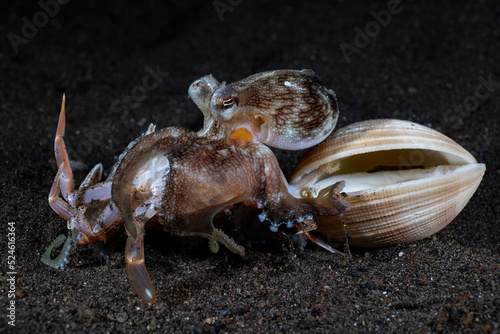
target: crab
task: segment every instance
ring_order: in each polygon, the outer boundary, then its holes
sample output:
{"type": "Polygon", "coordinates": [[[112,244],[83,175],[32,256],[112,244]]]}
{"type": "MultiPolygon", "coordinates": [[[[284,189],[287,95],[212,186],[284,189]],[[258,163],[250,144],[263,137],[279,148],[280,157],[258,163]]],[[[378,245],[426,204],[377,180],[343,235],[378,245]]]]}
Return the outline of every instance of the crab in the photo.
{"type": "Polygon", "coordinates": [[[209,248],[214,252],[218,251],[220,243],[236,254],[244,256],[244,249],[220,229],[214,228],[213,219],[218,213],[239,203],[261,209],[260,220],[270,222],[271,231],[277,231],[280,224],[296,228],[314,242],[330,251],[335,250],[309,233],[314,227],[313,216],[342,214],[348,207],[341,192],[344,182],[338,182],[315,197],[304,198],[299,194],[301,185],[287,182],[273,153],[266,145],[287,149],[299,149],[312,146],[321,141],[332,132],[338,116],[337,103],[332,91],[327,91],[310,70],[279,70],[257,74],[232,84],[220,83],[210,75],[197,80],[189,87],[189,94],[205,116],[203,128],[197,132],[177,127],[169,127],[157,131],[152,124],[145,133],[130,143],[121,155],[106,180],[102,181],[103,167],[99,163],[91,170],[79,188],[75,189],[72,170],[63,137],[66,117],[64,95],[55,140],[55,153],[58,170],[48,197],[51,208],[68,223],[69,237],[60,236],[51,244],[42,258],[45,263],[61,269],[67,262],[72,243],[91,244],[106,240],[122,223],[128,236],[125,253],[128,276],[135,291],[146,302],[155,302],[156,294],[145,264],[144,245],[145,227],[153,225],[178,236],[199,236],[209,238],[209,248]],[[54,259],[50,258],[51,251],[62,243],[66,239],[60,254],[54,259]]]}

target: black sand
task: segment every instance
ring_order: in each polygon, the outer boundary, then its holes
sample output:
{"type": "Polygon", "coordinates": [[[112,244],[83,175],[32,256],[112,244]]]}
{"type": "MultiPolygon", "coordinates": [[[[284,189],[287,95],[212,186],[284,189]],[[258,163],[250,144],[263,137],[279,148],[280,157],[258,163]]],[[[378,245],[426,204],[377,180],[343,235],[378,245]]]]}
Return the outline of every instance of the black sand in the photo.
{"type": "MultiPolygon", "coordinates": [[[[92,332],[363,332],[500,332],[500,247],[499,243],[500,127],[500,5],[495,1],[460,3],[448,1],[435,5],[404,1],[380,25],[371,13],[389,9],[386,2],[235,1],[219,1],[235,5],[220,18],[211,1],[173,2],[166,4],[155,1],[81,4],[74,1],[48,9],[54,17],[45,24],[44,8],[34,1],[1,5],[0,16],[0,199],[1,303],[0,332],[54,333],[84,330],[92,332]],[[220,80],[235,81],[254,73],[277,68],[313,68],[326,86],[335,90],[342,107],[338,127],[365,119],[394,118],[409,120],[435,128],[456,140],[488,167],[482,183],[464,211],[444,230],[425,240],[380,250],[353,249],[349,259],[308,246],[304,251],[290,244],[286,235],[280,233],[266,243],[254,241],[243,259],[223,249],[217,254],[210,254],[206,241],[150,232],[147,237],[146,261],[159,297],[155,304],[147,305],[137,298],[127,279],[121,239],[115,248],[95,251],[85,246],[74,249],[69,266],[62,272],[42,264],[40,256],[55,237],[66,232],[66,223],[50,209],[46,199],[56,172],[53,150],[53,140],[63,91],[67,97],[67,123],[66,140],[72,159],[88,164],[75,175],[79,183],[91,167],[100,161],[108,171],[124,147],[152,122],[160,127],[179,126],[198,131],[203,117],[187,96],[188,85],[197,78],[210,73],[220,80]],[[10,221],[15,224],[15,299],[9,298],[7,236],[10,221]],[[149,90],[141,89],[149,67],[169,74],[157,78],[160,83],[149,90]],[[346,60],[339,45],[343,42],[359,49],[346,60]],[[15,327],[9,326],[7,304],[15,300],[15,327]],[[375,36],[370,42],[355,38],[367,26],[375,36]],[[21,30],[35,18],[39,31],[21,30]]],[[[289,176],[302,152],[277,152],[284,174],[289,176]]]]}

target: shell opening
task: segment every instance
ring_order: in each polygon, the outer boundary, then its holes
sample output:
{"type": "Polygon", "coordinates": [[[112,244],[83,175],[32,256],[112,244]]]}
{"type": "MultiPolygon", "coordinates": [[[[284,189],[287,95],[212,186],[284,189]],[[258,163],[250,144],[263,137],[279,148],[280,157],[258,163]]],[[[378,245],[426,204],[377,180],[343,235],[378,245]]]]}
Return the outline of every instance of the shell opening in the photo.
{"type": "Polygon", "coordinates": [[[362,192],[371,189],[417,180],[427,178],[443,176],[454,172],[464,167],[460,165],[447,165],[445,166],[440,166],[392,171],[380,171],[372,173],[368,172],[353,173],[347,174],[327,176],[317,180],[314,184],[310,185],[314,198],[318,196],[322,189],[326,188],[337,182],[344,180],[347,186],[342,190],[352,196],[357,194],[357,192],[362,192]]]}
{"type": "Polygon", "coordinates": [[[437,176],[443,176],[454,172],[462,166],[471,162],[458,155],[454,155],[450,153],[421,149],[401,149],[397,150],[389,150],[372,152],[350,156],[341,160],[339,169],[332,173],[324,173],[308,186],[315,196],[323,189],[339,181],[346,180],[345,192],[351,195],[355,192],[421,179],[437,176]]]}

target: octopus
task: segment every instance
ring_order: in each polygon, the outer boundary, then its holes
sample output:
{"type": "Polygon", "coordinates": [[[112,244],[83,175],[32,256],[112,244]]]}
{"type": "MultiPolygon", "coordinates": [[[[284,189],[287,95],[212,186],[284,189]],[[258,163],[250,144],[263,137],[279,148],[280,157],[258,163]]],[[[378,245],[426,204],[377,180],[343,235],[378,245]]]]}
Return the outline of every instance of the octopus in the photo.
{"type": "Polygon", "coordinates": [[[156,294],[145,264],[144,246],[145,226],[155,226],[178,236],[200,236],[209,239],[209,248],[216,253],[220,243],[236,254],[244,256],[244,248],[239,245],[222,230],[214,227],[213,219],[219,213],[240,203],[262,210],[259,217],[262,222],[268,222],[272,231],[277,231],[280,224],[296,228],[314,242],[331,251],[335,250],[308,232],[315,228],[313,216],[336,216],[349,208],[341,192],[344,185],[342,181],[330,186],[315,197],[300,195],[301,185],[307,177],[295,183],[287,182],[273,153],[268,146],[289,150],[297,150],[314,146],[329,136],[336,124],[338,116],[338,105],[333,91],[326,89],[311,70],[277,70],[256,74],[230,84],[216,80],[211,74],[192,82],[188,94],[205,116],[202,130],[195,132],[178,127],[170,127],[158,130],[152,124],[146,132],[129,144],[110,172],[106,180],[102,181],[103,168],[100,163],[92,169],[78,189],[75,189],[72,169],[64,141],[65,117],[65,97],[63,100],[55,140],[55,154],[58,171],[49,194],[49,204],[56,213],[66,221],[70,232],[67,237],[61,236],[51,244],[42,258],[45,263],[57,268],[63,267],[68,261],[68,253],[73,243],[92,244],[106,239],[123,224],[127,235],[125,257],[129,279],[138,296],[147,302],[155,302],[156,294]],[[65,242],[57,258],[51,258],[51,251],[65,242]]]}

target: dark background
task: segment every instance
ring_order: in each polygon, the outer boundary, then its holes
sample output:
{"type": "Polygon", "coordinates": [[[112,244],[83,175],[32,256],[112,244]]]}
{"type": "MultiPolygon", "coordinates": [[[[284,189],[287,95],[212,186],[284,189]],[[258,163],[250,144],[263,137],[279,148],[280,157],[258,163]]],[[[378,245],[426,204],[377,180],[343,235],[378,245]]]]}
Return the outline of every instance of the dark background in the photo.
{"type": "MultiPolygon", "coordinates": [[[[35,1],[14,1],[0,8],[0,207],[1,293],[0,328],[28,332],[61,332],[87,329],[93,332],[143,332],[147,331],[220,332],[318,331],[355,332],[436,332],[499,331],[500,208],[499,115],[500,89],[500,6],[497,1],[441,1],[438,5],[404,0],[385,26],[347,60],[339,46],[342,42],[355,46],[355,35],[376,23],[370,11],[388,10],[385,1],[222,1],[232,8],[219,16],[212,1],[72,2],[62,5],[48,22],[43,22],[43,7],[35,1]],[[181,126],[197,131],[202,125],[202,115],[186,94],[190,82],[210,72],[221,81],[235,81],[257,72],[280,68],[312,68],[325,85],[337,93],[341,110],[338,127],[361,120],[379,118],[407,119],[437,129],[457,141],[488,167],[482,183],[464,211],[444,230],[425,240],[378,250],[353,249],[351,258],[343,258],[312,247],[303,250],[291,245],[284,236],[247,246],[247,257],[241,258],[224,249],[211,255],[206,242],[154,232],[147,235],[146,261],[159,298],[154,305],[145,305],[135,294],[128,281],[123,256],[123,244],[96,251],[85,246],[74,249],[68,268],[61,272],[44,265],[38,258],[58,234],[66,233],[66,223],[51,210],[46,200],[56,172],[53,150],[53,142],[63,91],[67,98],[66,142],[72,160],[87,164],[75,174],[78,183],[92,166],[101,161],[108,171],[121,151],[152,122],[160,127],[181,126]],[[16,328],[7,326],[6,237],[8,221],[16,224],[16,328]],[[157,87],[139,96],[148,67],[168,73],[157,87]],[[496,82],[480,99],[474,97],[482,78],[496,82]],[[24,26],[35,18],[40,26],[32,37],[24,26]],[[11,41],[14,35],[27,39],[15,49],[11,41]]],[[[285,175],[289,176],[302,152],[276,152],[285,175]]]]}

